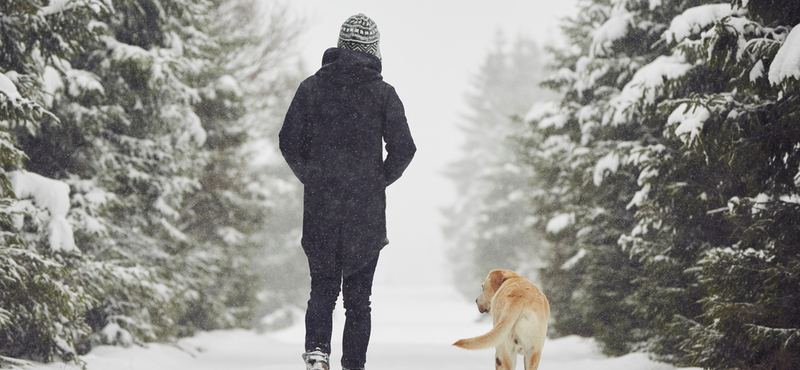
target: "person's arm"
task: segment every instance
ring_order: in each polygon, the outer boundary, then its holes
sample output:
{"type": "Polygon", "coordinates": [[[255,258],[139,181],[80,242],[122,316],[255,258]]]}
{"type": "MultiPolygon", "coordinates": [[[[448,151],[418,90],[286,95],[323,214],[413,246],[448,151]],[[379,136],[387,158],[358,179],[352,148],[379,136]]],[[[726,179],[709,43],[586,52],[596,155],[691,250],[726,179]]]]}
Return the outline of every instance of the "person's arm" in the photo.
{"type": "Polygon", "coordinates": [[[384,175],[387,187],[401,177],[403,173],[410,163],[416,151],[416,147],[412,138],[405,114],[403,105],[394,88],[390,87],[387,94],[386,101],[386,118],[383,130],[384,141],[386,142],[387,159],[384,162],[384,175]]]}
{"type": "Polygon", "coordinates": [[[279,145],[281,152],[290,168],[298,179],[305,184],[305,169],[306,159],[303,151],[306,122],[311,106],[308,88],[306,81],[299,86],[285,117],[284,122],[279,134],[279,145]]]}

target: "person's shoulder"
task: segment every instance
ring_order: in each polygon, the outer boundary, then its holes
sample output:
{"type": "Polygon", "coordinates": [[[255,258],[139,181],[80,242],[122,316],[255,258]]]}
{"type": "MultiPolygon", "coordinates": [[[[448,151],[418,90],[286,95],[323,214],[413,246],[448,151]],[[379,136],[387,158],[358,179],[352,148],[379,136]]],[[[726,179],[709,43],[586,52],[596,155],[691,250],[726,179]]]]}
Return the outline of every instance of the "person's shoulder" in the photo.
{"type": "Polygon", "coordinates": [[[381,79],[380,83],[384,93],[397,96],[398,95],[396,90],[394,86],[391,84],[381,79]]]}
{"type": "Polygon", "coordinates": [[[312,74],[304,79],[300,84],[300,86],[305,86],[309,85],[316,84],[320,77],[315,74],[312,74]]]}
{"type": "Polygon", "coordinates": [[[314,91],[317,87],[319,83],[319,77],[315,75],[311,75],[299,83],[297,90],[298,93],[305,92],[314,91]]]}
{"type": "Polygon", "coordinates": [[[387,87],[387,88],[394,89],[394,86],[390,83],[382,79],[380,81],[383,85],[387,87]]]}

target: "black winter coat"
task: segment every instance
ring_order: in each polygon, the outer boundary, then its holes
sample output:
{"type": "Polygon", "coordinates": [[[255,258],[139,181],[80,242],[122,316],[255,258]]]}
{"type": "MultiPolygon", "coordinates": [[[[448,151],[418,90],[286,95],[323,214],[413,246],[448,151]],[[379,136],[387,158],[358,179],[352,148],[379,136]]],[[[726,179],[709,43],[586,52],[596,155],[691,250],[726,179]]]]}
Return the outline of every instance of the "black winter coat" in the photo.
{"type": "Polygon", "coordinates": [[[416,150],[406,119],[403,106],[393,87],[382,80],[380,59],[370,54],[332,47],[324,53],[321,67],[318,72],[301,83],[287,113],[279,137],[282,154],[295,175],[304,185],[304,212],[302,245],[312,268],[329,268],[338,259],[346,276],[356,271],[376,257],[386,244],[385,188],[399,178],[411,161],[416,150]],[[383,144],[385,140],[387,156],[383,158],[383,144]]]}

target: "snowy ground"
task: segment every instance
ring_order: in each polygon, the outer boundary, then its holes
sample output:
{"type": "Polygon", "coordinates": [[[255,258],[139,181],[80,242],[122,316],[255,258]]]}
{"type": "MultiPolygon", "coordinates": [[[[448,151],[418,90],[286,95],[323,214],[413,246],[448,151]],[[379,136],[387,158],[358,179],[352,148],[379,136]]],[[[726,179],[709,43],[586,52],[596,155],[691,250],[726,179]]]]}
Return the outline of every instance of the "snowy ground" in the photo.
{"type": "MultiPolygon", "coordinates": [[[[474,336],[489,331],[491,322],[479,319],[480,315],[474,305],[461,298],[451,287],[398,287],[376,284],[373,296],[373,333],[367,365],[368,369],[392,370],[431,369],[486,370],[494,367],[493,350],[467,351],[450,346],[457,339],[474,336]]],[[[146,348],[98,347],[83,358],[89,370],[202,370],[221,369],[244,370],[304,370],[301,358],[303,335],[302,324],[278,332],[263,334],[242,330],[209,332],[181,340],[176,344],[151,344],[146,348]]],[[[578,337],[568,337],[546,342],[540,370],[673,370],[672,366],[650,361],[646,354],[633,354],[617,358],[607,358],[598,352],[592,340],[578,337]]],[[[339,369],[339,355],[341,327],[345,316],[338,309],[335,315],[334,351],[331,369],[339,369]]],[[[32,367],[36,370],[77,370],[77,366],[60,363],[37,364],[32,367]]]]}

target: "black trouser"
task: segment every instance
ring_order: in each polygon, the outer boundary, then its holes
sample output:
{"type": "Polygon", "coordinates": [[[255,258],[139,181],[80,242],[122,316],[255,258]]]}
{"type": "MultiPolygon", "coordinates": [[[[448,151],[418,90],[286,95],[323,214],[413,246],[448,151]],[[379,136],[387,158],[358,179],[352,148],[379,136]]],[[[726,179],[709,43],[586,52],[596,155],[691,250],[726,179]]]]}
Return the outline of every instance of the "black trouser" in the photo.
{"type": "Polygon", "coordinates": [[[305,319],[306,329],[305,348],[308,353],[318,349],[328,354],[331,353],[332,320],[334,308],[341,288],[346,314],[346,321],[343,334],[342,367],[348,369],[357,369],[364,368],[371,329],[371,316],[370,299],[374,274],[378,261],[378,257],[359,270],[349,276],[342,278],[342,266],[341,259],[337,257],[334,261],[320,261],[315,259],[325,257],[313,256],[308,256],[311,273],[311,292],[305,319]]]}

